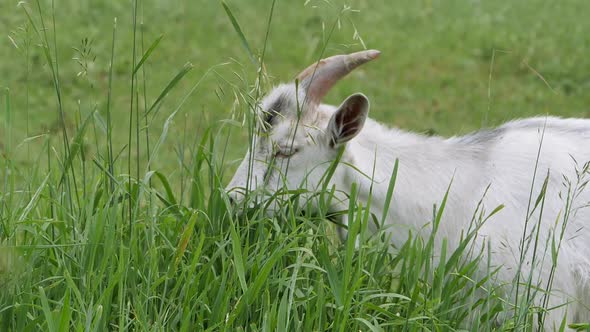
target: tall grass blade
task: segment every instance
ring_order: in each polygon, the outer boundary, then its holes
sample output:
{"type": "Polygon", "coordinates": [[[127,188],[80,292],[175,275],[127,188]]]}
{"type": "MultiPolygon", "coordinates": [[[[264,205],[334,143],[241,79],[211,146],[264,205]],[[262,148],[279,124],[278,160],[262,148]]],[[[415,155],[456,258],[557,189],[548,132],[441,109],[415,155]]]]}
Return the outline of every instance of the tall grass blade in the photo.
{"type": "Polygon", "coordinates": [[[46,184],[49,179],[51,175],[52,174],[47,174],[47,175],[35,192],[23,210],[19,218],[18,219],[19,221],[23,221],[27,218],[29,214],[36,205],[38,203],[40,196],[42,192],[45,188],[46,184]]]}
{"type": "Polygon", "coordinates": [[[186,63],[182,69],[177,74],[168,84],[159,95],[156,100],[145,113],[145,116],[148,116],[162,101],[167,95],[180,81],[185,75],[193,69],[193,65],[190,63],[186,63]]]}
{"type": "Polygon", "coordinates": [[[245,267],[243,254],[241,248],[241,241],[235,229],[235,225],[231,225],[230,230],[231,241],[232,247],[232,255],[235,269],[243,292],[246,293],[248,289],[245,277],[245,267]]]}
{"type": "Polygon", "coordinates": [[[162,39],[164,35],[160,35],[150,46],[144,54],[140,60],[135,67],[132,74],[135,75],[140,68],[141,68],[144,63],[149,57],[151,54],[157,47],[162,39]]]}
{"type": "Polygon", "coordinates": [[[42,305],[42,309],[44,314],[47,325],[47,327],[48,331],[53,332],[58,332],[58,331],[53,313],[51,310],[48,300],[47,296],[43,287],[39,286],[38,289],[42,305]]]}
{"type": "Polygon", "coordinates": [[[59,327],[59,331],[66,331],[70,330],[70,322],[72,313],[71,306],[70,302],[71,292],[68,290],[63,301],[63,307],[61,310],[60,320],[59,327]]]}
{"type": "Polygon", "coordinates": [[[61,177],[60,184],[63,183],[68,171],[72,166],[74,160],[80,152],[83,152],[84,144],[84,139],[86,131],[88,125],[94,117],[93,111],[92,113],[88,114],[81,127],[77,131],[72,143],[70,146],[70,152],[67,157],[63,164],[62,176],[61,177]]]}
{"type": "Polygon", "coordinates": [[[239,24],[228,6],[224,0],[221,3],[229,19],[243,46],[247,53],[250,60],[254,65],[258,66],[256,59],[245,37],[239,24]]]}

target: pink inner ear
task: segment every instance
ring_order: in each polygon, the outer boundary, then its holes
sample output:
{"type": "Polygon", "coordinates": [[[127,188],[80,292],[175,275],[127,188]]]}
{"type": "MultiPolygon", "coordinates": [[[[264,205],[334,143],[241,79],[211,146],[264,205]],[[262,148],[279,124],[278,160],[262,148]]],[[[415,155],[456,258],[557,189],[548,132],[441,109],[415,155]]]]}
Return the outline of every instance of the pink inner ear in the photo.
{"type": "Polygon", "coordinates": [[[360,94],[348,97],[343,103],[333,116],[330,126],[331,126],[331,135],[330,146],[333,147],[337,144],[345,142],[356,136],[362,129],[368,109],[367,98],[360,94]]]}
{"type": "Polygon", "coordinates": [[[338,126],[339,130],[339,139],[344,138],[350,137],[357,133],[359,129],[360,121],[358,107],[350,107],[353,106],[358,106],[356,105],[347,106],[336,114],[336,122],[338,126]]]}

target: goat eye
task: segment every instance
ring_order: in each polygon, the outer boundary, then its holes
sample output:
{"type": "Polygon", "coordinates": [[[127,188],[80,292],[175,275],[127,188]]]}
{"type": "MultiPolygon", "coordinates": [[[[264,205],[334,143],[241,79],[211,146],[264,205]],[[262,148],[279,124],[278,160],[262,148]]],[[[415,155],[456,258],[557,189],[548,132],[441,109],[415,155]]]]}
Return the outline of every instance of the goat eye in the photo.
{"type": "Polygon", "coordinates": [[[275,158],[288,158],[292,156],[300,150],[297,148],[278,148],[275,154],[275,158]]]}

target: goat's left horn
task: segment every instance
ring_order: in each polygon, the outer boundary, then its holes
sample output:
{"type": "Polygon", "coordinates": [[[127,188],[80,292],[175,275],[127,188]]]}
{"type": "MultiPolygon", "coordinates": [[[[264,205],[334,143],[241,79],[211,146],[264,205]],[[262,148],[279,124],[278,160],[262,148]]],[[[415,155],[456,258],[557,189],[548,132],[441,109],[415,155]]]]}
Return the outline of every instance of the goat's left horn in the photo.
{"type": "Polygon", "coordinates": [[[301,87],[305,90],[307,97],[314,103],[320,103],[323,98],[336,82],[361,65],[380,56],[380,51],[376,50],[367,50],[345,55],[337,55],[323,59],[311,65],[301,72],[297,77],[301,87]]]}

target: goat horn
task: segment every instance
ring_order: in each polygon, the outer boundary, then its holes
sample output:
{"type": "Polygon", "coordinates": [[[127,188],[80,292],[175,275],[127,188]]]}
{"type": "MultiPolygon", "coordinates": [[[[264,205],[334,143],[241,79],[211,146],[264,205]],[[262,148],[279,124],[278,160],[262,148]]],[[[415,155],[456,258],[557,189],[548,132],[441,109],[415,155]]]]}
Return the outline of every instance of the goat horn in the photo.
{"type": "Polygon", "coordinates": [[[297,79],[300,83],[301,87],[305,90],[307,97],[313,103],[319,103],[332,87],[335,83],[345,76],[357,67],[367,62],[376,58],[380,55],[380,51],[376,50],[367,50],[345,55],[337,55],[323,59],[309,66],[298,75],[297,79]]]}

